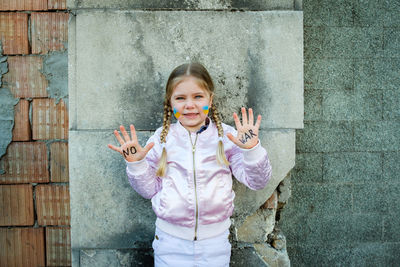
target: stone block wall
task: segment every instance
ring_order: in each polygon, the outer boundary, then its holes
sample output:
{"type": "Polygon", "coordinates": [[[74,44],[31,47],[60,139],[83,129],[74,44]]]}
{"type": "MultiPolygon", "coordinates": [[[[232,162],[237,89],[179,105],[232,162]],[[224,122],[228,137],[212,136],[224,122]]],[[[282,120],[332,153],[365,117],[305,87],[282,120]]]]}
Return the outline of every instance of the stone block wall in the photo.
{"type": "Polygon", "coordinates": [[[287,237],[288,250],[293,266],[396,266],[400,261],[400,238],[398,197],[400,188],[399,164],[400,156],[400,30],[400,6],[397,1],[324,1],[309,0],[303,2],[304,20],[304,86],[305,108],[304,129],[296,131],[296,165],[291,177],[292,197],[281,214],[280,225],[287,237]]]}
{"type": "Polygon", "coordinates": [[[0,266],[71,266],[70,218],[68,156],[68,121],[67,94],[53,94],[60,91],[60,83],[67,89],[67,77],[57,78],[59,83],[54,83],[54,78],[61,73],[67,73],[67,51],[69,14],[66,10],[66,0],[39,0],[35,1],[7,0],[0,2],[0,34],[2,71],[0,92],[2,104],[0,114],[1,134],[2,146],[4,140],[8,140],[4,145],[4,153],[0,154],[0,266]],[[48,61],[53,58],[64,58],[64,60],[48,61]],[[50,68],[51,72],[46,72],[46,68],[50,68]],[[4,114],[12,114],[6,118],[4,114]]]}

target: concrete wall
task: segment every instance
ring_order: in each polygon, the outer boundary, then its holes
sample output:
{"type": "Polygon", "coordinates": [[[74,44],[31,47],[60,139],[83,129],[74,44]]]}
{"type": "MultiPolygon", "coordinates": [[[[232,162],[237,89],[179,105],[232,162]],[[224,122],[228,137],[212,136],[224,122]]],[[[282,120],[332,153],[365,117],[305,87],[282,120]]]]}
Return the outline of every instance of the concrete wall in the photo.
{"type": "MultiPolygon", "coordinates": [[[[142,198],[130,187],[125,174],[125,164],[120,155],[108,149],[106,144],[117,142],[111,132],[120,125],[134,123],[142,143],[161,125],[163,89],[169,74],[177,65],[190,61],[200,61],[208,68],[216,84],[219,108],[225,122],[232,124],[232,111],[238,111],[242,105],[255,107],[255,112],[263,115],[261,141],[268,150],[273,167],[273,180],[264,190],[254,192],[237,183],[233,186],[236,193],[234,221],[232,232],[234,247],[232,262],[233,266],[242,266],[250,261],[255,266],[266,263],[266,255],[276,253],[274,264],[280,261],[288,263],[285,246],[281,246],[279,251],[271,246],[272,240],[268,236],[274,229],[276,212],[278,208],[278,186],[294,166],[295,144],[295,129],[303,128],[303,53],[302,12],[294,10],[300,3],[291,1],[284,2],[272,1],[264,5],[255,1],[253,5],[245,6],[244,10],[256,9],[258,11],[234,12],[237,8],[242,8],[243,3],[222,1],[183,2],[177,6],[175,1],[137,1],[70,1],[69,5],[74,15],[69,24],[69,74],[70,134],[69,145],[71,188],[71,237],[74,266],[91,266],[96,263],[104,263],[109,259],[110,263],[123,265],[132,262],[151,262],[151,243],[153,238],[155,216],[152,210],[150,201],[142,198]],[[249,260],[245,264],[240,258],[244,256],[249,260]]],[[[276,234],[276,240],[285,240],[281,235],[276,234]]]]}
{"type": "Polygon", "coordinates": [[[311,1],[304,1],[304,49],[305,121],[304,130],[296,130],[296,165],[292,175],[292,197],[281,214],[280,226],[287,237],[288,250],[293,266],[397,266],[400,261],[400,212],[398,202],[399,188],[400,134],[400,61],[399,57],[400,39],[400,7],[397,1],[311,1]]]}

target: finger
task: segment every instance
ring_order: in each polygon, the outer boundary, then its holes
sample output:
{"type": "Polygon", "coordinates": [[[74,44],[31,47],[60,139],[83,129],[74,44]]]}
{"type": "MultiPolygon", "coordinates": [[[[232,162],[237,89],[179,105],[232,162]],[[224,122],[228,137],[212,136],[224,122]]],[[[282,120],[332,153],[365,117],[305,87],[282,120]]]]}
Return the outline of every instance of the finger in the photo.
{"type": "Polygon", "coordinates": [[[120,153],[120,152],[119,148],[110,144],[108,144],[108,147],[111,149],[116,151],[120,153]]]}
{"type": "Polygon", "coordinates": [[[241,125],[238,115],[235,113],[233,113],[233,116],[235,124],[237,130],[239,130],[239,127],[240,129],[242,125],[241,125]]]}
{"type": "Polygon", "coordinates": [[[241,112],[242,110],[242,121],[243,125],[247,125],[248,124],[247,117],[247,113],[245,107],[242,107],[241,112]]]}
{"type": "Polygon", "coordinates": [[[131,136],[132,141],[136,141],[137,139],[137,138],[134,125],[131,124],[130,126],[131,136]]]}
{"type": "Polygon", "coordinates": [[[154,144],[154,142],[152,142],[150,143],[144,147],[144,149],[146,153],[146,154],[153,148],[154,144]]]}
{"type": "Polygon", "coordinates": [[[228,137],[228,139],[238,146],[240,146],[240,141],[230,133],[229,132],[226,136],[228,137]]]}
{"type": "Polygon", "coordinates": [[[128,134],[123,125],[121,125],[120,128],[122,135],[124,136],[125,142],[129,142],[130,140],[130,138],[128,134]]]}
{"type": "Polygon", "coordinates": [[[114,130],[114,134],[116,137],[119,143],[122,145],[125,143],[117,130],[114,130]]]}
{"type": "Polygon", "coordinates": [[[261,121],[261,115],[258,115],[257,120],[255,125],[257,129],[259,129],[261,121]]]}
{"type": "Polygon", "coordinates": [[[253,111],[252,108],[249,108],[248,113],[249,111],[249,121],[248,121],[250,125],[253,125],[254,123],[253,111]]]}

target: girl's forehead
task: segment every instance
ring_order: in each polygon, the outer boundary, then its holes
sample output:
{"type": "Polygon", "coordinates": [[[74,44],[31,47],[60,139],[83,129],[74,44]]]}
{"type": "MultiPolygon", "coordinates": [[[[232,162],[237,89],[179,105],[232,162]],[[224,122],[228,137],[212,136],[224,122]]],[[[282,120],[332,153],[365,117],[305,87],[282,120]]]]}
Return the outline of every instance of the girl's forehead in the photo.
{"type": "Polygon", "coordinates": [[[207,90],[195,79],[190,77],[190,78],[185,79],[176,85],[174,89],[173,90],[172,95],[181,94],[185,94],[204,93],[209,94],[208,90],[207,90]]]}

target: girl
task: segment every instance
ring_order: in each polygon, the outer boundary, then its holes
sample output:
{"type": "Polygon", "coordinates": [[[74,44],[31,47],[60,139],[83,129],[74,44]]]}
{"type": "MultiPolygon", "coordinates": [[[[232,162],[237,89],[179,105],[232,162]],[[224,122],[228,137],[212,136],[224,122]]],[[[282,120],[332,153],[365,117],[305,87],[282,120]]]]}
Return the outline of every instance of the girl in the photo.
{"type": "Polygon", "coordinates": [[[253,110],[242,108],[242,123],[235,112],[233,116],[237,130],[221,122],[217,109],[213,103],[214,95],[214,85],[208,72],[200,63],[183,64],[174,69],[169,78],[166,87],[163,124],[148,141],[145,147],[140,146],[137,139],[134,126],[130,125],[131,135],[130,137],[124,127],[120,126],[122,137],[116,129],[114,133],[121,146],[107,145],[112,149],[119,152],[125,158],[127,165],[126,171],[131,186],[142,196],[151,200],[153,209],[157,216],[155,236],[153,243],[155,266],[229,266],[231,251],[231,246],[228,239],[231,216],[234,208],[233,202],[235,194],[232,190],[232,174],[242,183],[253,190],[263,189],[271,177],[271,167],[266,151],[260,144],[258,135],[261,118],[259,114],[254,125],[253,110]],[[171,124],[172,113],[178,122],[171,124]]]}

